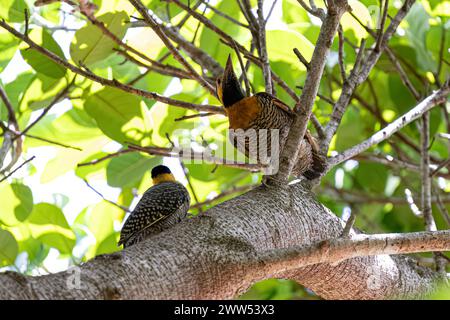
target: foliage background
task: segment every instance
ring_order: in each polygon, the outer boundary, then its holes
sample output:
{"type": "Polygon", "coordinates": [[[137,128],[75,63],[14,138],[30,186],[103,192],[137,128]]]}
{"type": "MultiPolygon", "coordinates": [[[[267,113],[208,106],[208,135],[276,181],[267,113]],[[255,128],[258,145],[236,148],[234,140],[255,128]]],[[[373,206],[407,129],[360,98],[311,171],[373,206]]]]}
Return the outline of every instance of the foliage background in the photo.
{"type": "MultiPolygon", "coordinates": [[[[117,251],[118,234],[126,212],[97,196],[82,180],[87,181],[108,199],[122,206],[133,208],[139,196],[151,185],[150,170],[154,165],[164,162],[173,168],[178,178],[186,184],[187,180],[178,161],[140,153],[126,153],[91,166],[78,167],[77,164],[93,160],[127,147],[126,142],[170,148],[166,133],[175,141],[183,140],[199,151],[204,143],[215,143],[219,151],[226,139],[227,119],[221,115],[178,121],[174,120],[195,112],[149,100],[98,84],[74,74],[21,43],[5,30],[0,29],[0,80],[13,106],[20,128],[24,128],[48,106],[57,94],[73,81],[68,94],[28,133],[73,147],[68,148],[25,137],[21,160],[37,157],[12,177],[0,183],[0,268],[35,275],[57,271],[90,259],[100,254],[117,251]]],[[[54,53],[97,74],[184,101],[219,105],[217,100],[192,80],[181,80],[146,70],[118,54],[116,44],[66,4],[57,3],[36,8],[30,0],[0,0],[0,17],[24,31],[24,8],[30,11],[30,37],[54,53]]],[[[356,226],[366,232],[407,232],[424,230],[423,220],[414,214],[406,200],[406,190],[419,202],[420,173],[389,167],[380,163],[350,160],[332,170],[323,180],[317,191],[320,201],[336,213],[347,217],[352,209],[358,212],[356,226]],[[348,195],[358,195],[367,201],[348,201],[348,195]],[[401,203],[390,202],[394,198],[405,200],[401,203]]],[[[450,2],[437,1],[417,1],[389,45],[400,59],[417,90],[424,96],[448,76],[450,40],[448,36],[450,2]]],[[[370,79],[357,90],[360,99],[353,99],[331,144],[330,152],[343,150],[359,142],[415,105],[416,101],[404,85],[388,58],[384,54],[370,75],[370,79]]],[[[304,84],[305,70],[291,50],[295,47],[309,60],[319,31],[319,22],[300,7],[296,0],[284,0],[278,2],[267,32],[268,50],[271,66],[291,88],[304,84]]],[[[97,17],[117,36],[155,60],[165,57],[168,50],[150,29],[132,25],[134,9],[127,1],[95,1],[97,17]]],[[[260,174],[220,166],[214,172],[211,164],[185,164],[190,182],[188,187],[194,206],[233,188],[258,183],[260,174]]],[[[234,52],[224,45],[213,32],[189,18],[180,33],[224,65],[229,53],[238,67],[234,52]]],[[[313,293],[290,281],[271,279],[254,285],[242,298],[279,299],[316,298],[313,293]]],[[[345,68],[350,72],[356,57],[353,47],[366,37],[368,48],[374,41],[355,20],[347,13],[342,20],[344,34],[349,41],[344,44],[345,68]]],[[[340,92],[337,40],[334,42],[320,89],[322,95],[336,100],[340,92]]],[[[250,46],[251,33],[207,9],[204,15],[244,46],[250,46]]],[[[174,4],[167,6],[158,0],[142,1],[164,21],[174,24],[186,15],[174,4]]],[[[421,155],[399,141],[394,144],[386,142],[371,149],[370,154],[406,155],[418,165],[421,155]]],[[[364,24],[376,23],[377,0],[349,1],[354,13],[364,24]]],[[[431,135],[447,131],[443,107],[431,110],[431,135]]],[[[235,2],[223,0],[210,2],[217,8],[242,22],[246,22],[235,2]]],[[[435,137],[430,150],[432,155],[441,159],[449,158],[448,141],[435,137]]],[[[313,111],[321,123],[326,123],[332,109],[328,103],[318,97],[313,111]]],[[[264,80],[260,69],[251,66],[248,74],[255,92],[264,91],[264,80]]],[[[419,146],[420,135],[414,122],[401,131],[419,146]]],[[[450,191],[449,180],[441,177],[434,181],[442,193],[450,191]]],[[[290,105],[294,101],[277,85],[278,97],[290,105]]],[[[433,206],[438,229],[449,228],[433,206]]],[[[390,1],[389,15],[394,15],[402,1],[390,1]]],[[[0,101],[0,120],[7,121],[6,107],[0,101]]],[[[213,203],[201,206],[202,210],[236,195],[231,194],[213,203]]],[[[164,62],[181,68],[177,61],[169,56],[164,62]]],[[[423,254],[424,262],[431,255],[423,254]]]]}

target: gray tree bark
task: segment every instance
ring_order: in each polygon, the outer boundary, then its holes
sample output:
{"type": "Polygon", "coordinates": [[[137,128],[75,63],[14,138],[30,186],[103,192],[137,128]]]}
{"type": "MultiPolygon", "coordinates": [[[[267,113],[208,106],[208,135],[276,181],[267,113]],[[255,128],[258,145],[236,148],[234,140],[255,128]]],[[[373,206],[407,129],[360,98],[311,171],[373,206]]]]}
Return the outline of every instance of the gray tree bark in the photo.
{"type": "MultiPolygon", "coordinates": [[[[272,277],[292,279],[309,288],[322,297],[328,299],[371,299],[420,298],[434,289],[437,274],[430,269],[418,266],[414,260],[405,256],[376,255],[356,257],[332,264],[324,263],[295,268],[280,264],[273,264],[262,258],[269,250],[303,246],[339,237],[345,224],[314,198],[314,194],[298,183],[289,187],[281,188],[261,186],[245,194],[223,203],[207,211],[143,242],[117,253],[99,256],[82,265],[60,273],[36,277],[29,277],[10,272],[0,274],[0,299],[231,299],[246,291],[254,282],[272,277]]],[[[449,247],[450,237],[445,237],[441,247],[449,247]]],[[[356,232],[352,230],[349,237],[355,237],[356,232]]]]}

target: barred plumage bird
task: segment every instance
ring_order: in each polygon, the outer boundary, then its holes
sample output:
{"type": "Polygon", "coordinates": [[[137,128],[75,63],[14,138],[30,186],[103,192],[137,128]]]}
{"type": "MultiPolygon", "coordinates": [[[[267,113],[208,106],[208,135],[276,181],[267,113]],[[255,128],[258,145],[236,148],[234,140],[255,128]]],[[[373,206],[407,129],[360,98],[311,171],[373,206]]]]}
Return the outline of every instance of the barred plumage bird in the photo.
{"type": "Polygon", "coordinates": [[[124,248],[128,247],[164,230],[168,229],[182,220],[186,217],[190,202],[190,197],[188,192],[182,184],[176,181],[168,166],[158,165],[152,169],[151,175],[153,182],[153,186],[146,191],[124,224],[122,228],[118,245],[123,244],[124,248]]]}
{"type": "MultiPolygon", "coordinates": [[[[259,130],[264,129],[278,129],[279,139],[278,152],[281,152],[285,142],[295,115],[293,111],[283,102],[270,94],[262,92],[249,97],[245,97],[238,79],[233,69],[231,58],[229,55],[223,76],[218,78],[216,82],[216,91],[219,99],[225,108],[226,113],[229,119],[229,125],[230,131],[229,138],[236,148],[251,159],[255,159],[259,162],[266,163],[273,160],[273,156],[279,156],[279,154],[271,155],[271,131],[267,130],[267,138],[251,134],[252,129],[259,130]],[[266,148],[267,157],[260,156],[260,153],[255,153],[261,148],[262,151],[266,148]],[[242,129],[241,133],[236,129],[242,129]]],[[[319,154],[318,145],[313,136],[307,131],[304,139],[299,145],[298,159],[293,169],[292,174],[298,177],[302,175],[309,179],[313,179],[319,177],[324,170],[324,160],[319,154]]]]}

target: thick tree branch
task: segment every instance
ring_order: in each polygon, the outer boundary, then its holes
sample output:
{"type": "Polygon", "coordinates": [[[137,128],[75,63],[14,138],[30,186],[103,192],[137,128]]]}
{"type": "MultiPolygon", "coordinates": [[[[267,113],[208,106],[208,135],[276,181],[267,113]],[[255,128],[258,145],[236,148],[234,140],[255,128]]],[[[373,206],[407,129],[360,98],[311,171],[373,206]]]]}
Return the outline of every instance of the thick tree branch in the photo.
{"type": "Polygon", "coordinates": [[[435,289],[437,274],[429,269],[418,266],[415,260],[402,256],[387,256],[403,252],[419,252],[425,250],[450,250],[450,231],[428,232],[405,234],[364,235],[351,232],[349,238],[338,238],[342,232],[344,223],[313,199],[313,195],[298,183],[287,188],[269,188],[262,186],[217,206],[145,241],[114,254],[99,256],[79,267],[72,268],[65,272],[39,277],[28,277],[9,272],[0,275],[0,299],[216,299],[233,298],[245,291],[253,282],[273,277],[294,279],[326,299],[364,299],[419,298],[435,289]]]}
{"type": "Polygon", "coordinates": [[[359,234],[353,235],[349,238],[345,237],[341,238],[327,240],[309,245],[296,248],[277,249],[259,254],[257,263],[263,263],[268,274],[284,271],[294,270],[306,266],[321,263],[331,263],[335,264],[347,259],[364,256],[372,256],[384,254],[395,255],[393,254],[418,253],[425,251],[445,251],[450,250],[450,230],[443,231],[404,233],[378,234],[372,235],[359,234]]]}

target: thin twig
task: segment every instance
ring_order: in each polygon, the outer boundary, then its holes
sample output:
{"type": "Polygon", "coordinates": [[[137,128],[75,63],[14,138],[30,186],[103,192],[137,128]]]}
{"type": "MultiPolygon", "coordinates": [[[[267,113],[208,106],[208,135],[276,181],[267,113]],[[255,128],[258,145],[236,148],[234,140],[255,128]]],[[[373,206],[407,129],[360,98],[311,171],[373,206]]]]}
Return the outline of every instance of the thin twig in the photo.
{"type": "MultiPolygon", "coordinates": [[[[333,106],[335,103],[336,102],[332,100],[332,99],[328,97],[323,95],[323,94],[318,93],[317,96],[321,99],[328,103],[329,104],[333,106]]],[[[297,85],[296,88],[303,90],[304,88],[303,86],[297,85]]]]}
{"type": "Polygon", "coordinates": [[[249,97],[251,93],[250,90],[250,85],[245,67],[243,63],[243,61],[236,43],[234,40],[232,43],[239,61],[240,67],[241,65],[242,74],[244,81],[246,93],[246,96],[249,97]]]}
{"type": "Polygon", "coordinates": [[[208,81],[207,81],[200,75],[196,71],[187,61],[180,53],[177,49],[171,42],[166,34],[159,25],[149,13],[147,8],[144,6],[140,0],[130,0],[130,2],[135,8],[142,16],[146,22],[153,30],[163,42],[172,54],[177,61],[193,76],[193,78],[197,80],[200,85],[211,93],[215,95],[215,90],[208,81]]]}
{"type": "Polygon", "coordinates": [[[440,164],[439,164],[437,168],[433,170],[430,174],[430,177],[432,177],[437,174],[438,174],[439,171],[443,168],[450,164],[450,158],[444,161],[440,164]]]}
{"type": "Polygon", "coordinates": [[[249,26],[237,20],[221,11],[217,9],[204,0],[201,0],[202,4],[206,6],[205,7],[209,9],[218,15],[234,23],[235,24],[248,29],[249,27],[249,26]]]}
{"type": "Polygon", "coordinates": [[[438,64],[435,76],[436,81],[439,85],[439,79],[442,68],[443,57],[445,45],[446,32],[446,28],[444,23],[442,23],[441,32],[441,39],[439,53],[439,57],[438,64]]]}
{"type": "Polygon", "coordinates": [[[49,112],[51,108],[59,102],[61,98],[65,97],[67,95],[70,88],[73,85],[76,78],[76,74],[71,82],[62,90],[55,96],[48,106],[44,108],[40,115],[22,131],[17,137],[24,135],[34,126],[49,112]]]}
{"type": "Polygon", "coordinates": [[[14,109],[2,85],[0,85],[0,97],[4,104],[5,104],[8,114],[8,121],[13,125],[15,130],[19,130],[18,124],[15,114],[14,109]]]}
{"type": "Polygon", "coordinates": [[[398,60],[395,55],[390,48],[386,48],[386,53],[392,63],[397,71],[403,83],[409,90],[417,101],[419,101],[421,96],[412,83],[398,60]]]}
{"type": "Polygon", "coordinates": [[[363,142],[349,149],[334,157],[329,159],[329,164],[328,171],[332,167],[366,150],[372,146],[381,142],[387,139],[399,130],[418,118],[423,114],[438,104],[444,102],[450,91],[449,83],[446,83],[446,85],[429,96],[408,112],[394,121],[384,128],[373,135],[363,142]]]}
{"type": "MultiPolygon", "coordinates": [[[[430,160],[429,157],[429,146],[430,142],[429,129],[429,112],[425,112],[422,116],[421,141],[422,146],[421,159],[422,180],[421,199],[422,210],[425,226],[425,231],[437,231],[436,224],[432,212],[431,196],[432,182],[430,174],[429,165],[430,160]]],[[[442,262],[439,254],[434,254],[434,257],[436,268],[444,277],[446,273],[445,268],[442,266],[442,262]]]]}
{"type": "Polygon", "coordinates": [[[33,135],[26,133],[28,134],[22,134],[27,137],[38,140],[52,144],[62,147],[70,149],[78,150],[79,151],[83,151],[83,149],[78,147],[72,146],[59,142],[33,135]]]}
{"type": "MultiPolygon", "coordinates": [[[[137,59],[124,50],[118,49],[114,49],[118,54],[124,56],[128,60],[139,66],[147,68],[147,71],[153,71],[163,75],[165,75],[173,77],[177,77],[181,79],[193,79],[186,71],[169,65],[165,65],[155,61],[155,63],[147,64],[137,59]]],[[[131,85],[135,82],[130,82],[129,85],[131,85]]]]}
{"type": "Polygon", "coordinates": [[[273,12],[275,7],[278,0],[273,0],[273,2],[270,8],[266,18],[265,17],[264,25],[266,25],[271,16],[273,12]]]}
{"type": "MultiPolygon", "coordinates": [[[[378,50],[372,50],[368,56],[361,65],[360,69],[354,68],[355,72],[351,72],[346,82],[342,88],[340,96],[333,110],[333,112],[329,122],[325,129],[326,137],[320,144],[320,149],[323,154],[327,153],[331,140],[335,133],[340,123],[346,108],[348,106],[352,96],[358,86],[367,79],[372,69],[376,64],[381,55],[383,50],[387,47],[387,43],[396,31],[398,26],[408,12],[415,0],[406,0],[393,19],[381,38],[378,50]]],[[[354,16],[351,11],[350,13],[354,16]]]]}
{"type": "Polygon", "coordinates": [[[445,221],[448,227],[449,229],[450,227],[450,215],[446,207],[441,198],[440,193],[440,189],[437,187],[433,185],[432,187],[435,197],[437,206],[442,217],[445,221]]]}
{"type": "MultiPolygon", "coordinates": [[[[384,3],[383,11],[383,15],[382,15],[379,28],[377,37],[376,38],[375,50],[380,50],[383,34],[386,20],[388,11],[389,4],[389,0],[385,0],[384,3]]],[[[379,1],[382,2],[382,0],[379,1]]]]}
{"type": "Polygon", "coordinates": [[[126,92],[130,93],[167,104],[193,110],[209,112],[214,112],[219,114],[223,114],[225,113],[222,107],[216,106],[194,104],[162,96],[156,93],[143,90],[124,84],[114,79],[110,80],[96,75],[86,70],[81,69],[61,58],[52,52],[42,47],[1,20],[0,21],[0,27],[5,29],[18,38],[22,40],[39,52],[48,57],[56,63],[65,67],[76,73],[101,84],[116,88],[126,92]]]}
{"type": "Polygon", "coordinates": [[[94,160],[87,162],[83,163],[79,163],[78,162],[77,167],[81,167],[86,166],[95,165],[106,160],[113,158],[126,153],[135,152],[132,150],[128,149],[124,149],[119,151],[94,160]]]}
{"type": "Polygon", "coordinates": [[[36,157],[34,156],[32,156],[32,157],[25,161],[15,169],[12,171],[7,175],[3,177],[0,181],[0,183],[4,181],[11,176],[26,164],[31,161],[36,157]]]}
{"type": "Polygon", "coordinates": [[[297,48],[294,48],[293,50],[295,54],[303,65],[304,65],[307,70],[309,70],[310,66],[308,61],[306,59],[297,48]]]}
{"type": "Polygon", "coordinates": [[[23,141],[20,137],[14,141],[14,136],[9,132],[11,127],[12,128],[17,131],[19,130],[19,126],[15,113],[14,109],[3,87],[0,84],[0,97],[6,107],[8,115],[8,126],[3,125],[2,128],[4,132],[4,138],[2,144],[0,148],[0,174],[10,170],[17,162],[22,152],[22,145],[23,141]],[[4,161],[6,156],[11,149],[12,151],[12,155],[10,163],[4,167],[4,161]]]}
{"type": "Polygon", "coordinates": [[[266,37],[265,22],[263,10],[263,0],[257,0],[258,32],[258,49],[259,55],[263,63],[263,73],[265,81],[265,91],[270,94],[274,94],[271,74],[271,70],[268,55],[266,41],[266,37]]]}
{"type": "Polygon", "coordinates": [[[356,218],[356,211],[354,207],[353,208],[352,206],[350,215],[342,232],[341,237],[349,237],[350,233],[351,230],[355,222],[356,218]]]}
{"type": "Polygon", "coordinates": [[[105,201],[117,207],[126,212],[130,212],[132,211],[128,208],[106,198],[98,191],[92,186],[89,183],[86,179],[83,179],[83,180],[87,186],[103,199],[105,201]]]}
{"type": "MultiPolygon", "coordinates": [[[[397,159],[390,155],[374,154],[359,154],[352,158],[353,159],[359,161],[366,161],[378,163],[382,164],[395,169],[404,169],[419,173],[421,172],[420,164],[417,164],[403,160],[397,159]]],[[[436,173],[436,175],[450,180],[450,173],[436,173]]],[[[430,170],[436,168],[436,166],[430,164],[430,170]]]]}
{"type": "MultiPolygon", "coordinates": [[[[183,170],[183,172],[188,183],[188,185],[191,191],[193,196],[196,203],[196,204],[199,203],[198,197],[191,180],[188,169],[186,167],[182,161],[180,160],[179,162],[183,170]]],[[[199,208],[199,212],[202,212],[202,208],[200,206],[199,208]]]]}
{"type": "Polygon", "coordinates": [[[340,70],[342,81],[344,84],[346,81],[346,75],[344,61],[344,39],[342,25],[340,24],[338,28],[338,40],[339,38],[338,45],[338,62],[340,70]]]}
{"type": "Polygon", "coordinates": [[[265,165],[247,163],[241,162],[236,162],[226,159],[217,158],[212,155],[207,153],[197,152],[190,149],[175,149],[151,146],[144,147],[130,143],[128,145],[128,149],[140,151],[148,154],[182,159],[196,161],[201,161],[207,163],[214,164],[218,164],[230,167],[235,168],[246,170],[253,172],[258,172],[265,168],[265,165]]]}
{"type": "Polygon", "coordinates": [[[450,140],[450,134],[448,133],[439,133],[438,136],[445,139],[450,140]]]}
{"type": "Polygon", "coordinates": [[[317,7],[310,7],[302,0],[297,0],[300,5],[309,13],[312,15],[317,17],[323,21],[325,17],[325,12],[321,9],[317,9],[317,7]]]}
{"type": "Polygon", "coordinates": [[[429,166],[430,161],[428,148],[430,140],[429,137],[429,113],[425,112],[422,116],[421,144],[421,175],[422,179],[421,196],[421,203],[422,213],[424,217],[425,225],[427,231],[436,231],[436,225],[434,219],[432,215],[431,200],[431,180],[429,166]]]}
{"type": "Polygon", "coordinates": [[[194,118],[200,117],[204,117],[216,115],[215,113],[199,113],[197,114],[184,116],[174,119],[175,122],[181,121],[194,118]]]}

